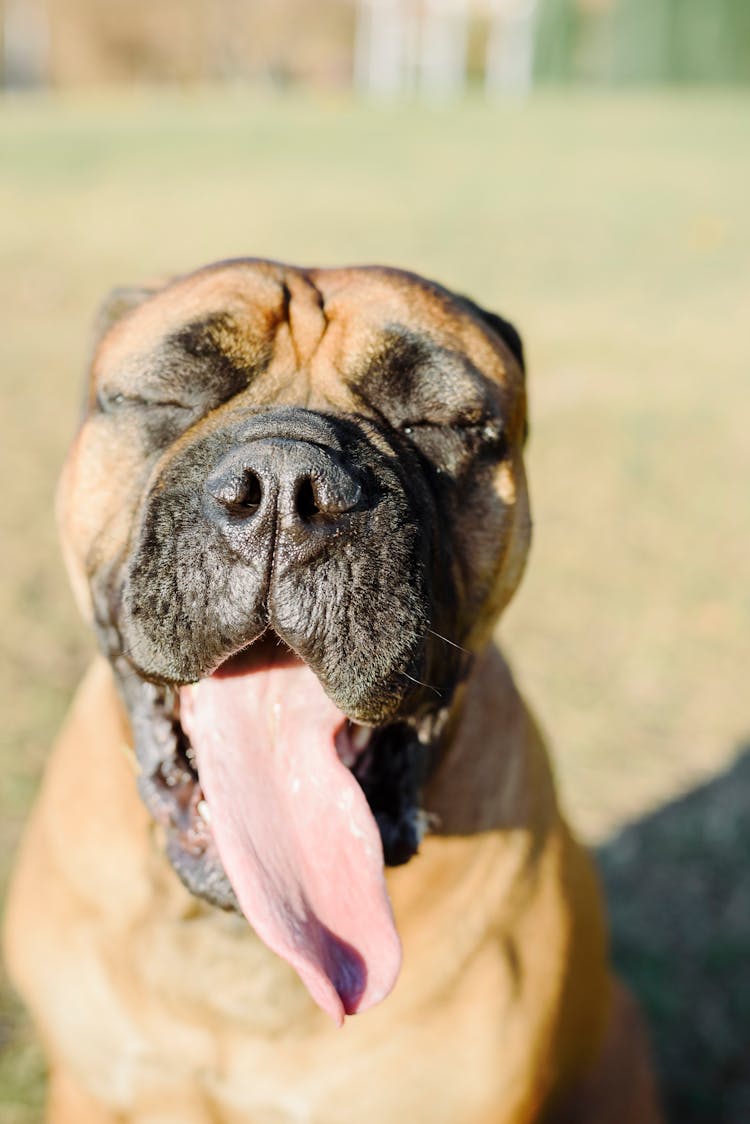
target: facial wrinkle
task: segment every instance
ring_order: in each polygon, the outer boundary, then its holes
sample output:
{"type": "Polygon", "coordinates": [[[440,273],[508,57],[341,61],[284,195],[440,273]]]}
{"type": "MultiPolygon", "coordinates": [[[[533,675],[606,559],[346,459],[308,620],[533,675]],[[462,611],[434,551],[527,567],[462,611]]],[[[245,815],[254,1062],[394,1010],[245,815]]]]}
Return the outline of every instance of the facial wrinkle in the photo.
{"type": "Polygon", "coordinates": [[[309,368],[311,360],[319,347],[328,326],[328,320],[324,310],[322,294],[312,282],[302,274],[292,274],[286,279],[289,294],[288,315],[291,336],[297,360],[298,369],[309,368]]]}

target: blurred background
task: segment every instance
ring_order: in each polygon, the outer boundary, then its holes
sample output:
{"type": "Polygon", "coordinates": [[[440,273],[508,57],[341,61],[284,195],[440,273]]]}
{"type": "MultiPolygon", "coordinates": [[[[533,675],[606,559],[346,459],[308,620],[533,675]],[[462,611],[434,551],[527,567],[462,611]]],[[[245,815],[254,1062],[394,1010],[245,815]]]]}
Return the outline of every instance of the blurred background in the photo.
{"type": "MultiPolygon", "coordinates": [[[[94,311],[109,287],[191,269],[212,259],[252,254],[312,265],[382,261],[424,273],[513,319],[527,342],[531,405],[530,474],[536,535],[527,576],[500,629],[520,683],[547,730],[568,814],[597,854],[610,901],[615,959],[647,1010],[671,1121],[744,1124],[750,1119],[750,725],[748,678],[750,607],[750,4],[744,0],[128,0],[0,0],[0,499],[2,567],[0,585],[0,878],[2,886],[50,744],[93,647],[71,603],[56,544],[52,507],[55,478],[75,427],[94,311]]],[[[44,1077],[40,1050],[4,976],[0,980],[0,1117],[5,1124],[39,1121],[44,1077]]]]}

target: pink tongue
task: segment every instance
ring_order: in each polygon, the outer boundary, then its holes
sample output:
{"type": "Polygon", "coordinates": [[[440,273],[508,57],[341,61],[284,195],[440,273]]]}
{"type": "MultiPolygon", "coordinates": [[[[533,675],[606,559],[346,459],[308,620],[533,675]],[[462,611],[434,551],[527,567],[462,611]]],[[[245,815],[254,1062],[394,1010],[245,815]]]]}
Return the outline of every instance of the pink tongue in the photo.
{"type": "Polygon", "coordinates": [[[246,918],[268,946],[294,966],[312,997],[340,1026],[344,1015],[363,1011],[388,995],[400,970],[401,950],[385,886],[381,838],[360,786],[336,754],[335,737],[345,720],[306,664],[288,661],[254,670],[219,673],[181,691],[181,721],[196,752],[199,776],[211,817],[211,828],[222,863],[246,918]]]}

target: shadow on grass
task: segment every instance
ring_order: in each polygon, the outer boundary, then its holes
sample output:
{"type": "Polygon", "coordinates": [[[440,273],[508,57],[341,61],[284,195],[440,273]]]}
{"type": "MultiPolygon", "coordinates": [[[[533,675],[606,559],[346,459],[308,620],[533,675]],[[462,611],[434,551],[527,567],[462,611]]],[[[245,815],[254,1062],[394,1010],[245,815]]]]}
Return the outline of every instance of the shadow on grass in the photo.
{"type": "Polygon", "coordinates": [[[750,744],[727,772],[622,830],[596,852],[609,902],[615,964],[639,997],[648,1017],[670,1121],[676,1124],[748,1124],[750,1114],[750,744]]]}

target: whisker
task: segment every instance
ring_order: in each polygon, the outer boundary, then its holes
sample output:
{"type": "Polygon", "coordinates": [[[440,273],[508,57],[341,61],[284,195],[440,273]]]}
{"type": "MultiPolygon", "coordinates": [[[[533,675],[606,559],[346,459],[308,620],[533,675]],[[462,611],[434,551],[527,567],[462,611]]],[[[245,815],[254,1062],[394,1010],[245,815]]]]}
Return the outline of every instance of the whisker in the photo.
{"type": "Polygon", "coordinates": [[[123,643],[120,648],[119,654],[131,661],[137,662],[139,658],[141,649],[145,650],[145,643],[143,640],[140,644],[130,645],[126,645],[123,643]]]}
{"type": "Polygon", "coordinates": [[[436,687],[427,683],[421,681],[403,671],[399,673],[412,682],[429,690],[436,694],[439,698],[443,698],[443,692],[436,687]]]}
{"type": "Polygon", "coordinates": [[[449,639],[431,628],[428,627],[427,630],[430,634],[443,641],[447,644],[468,655],[471,655],[470,651],[457,643],[449,639]]]}

